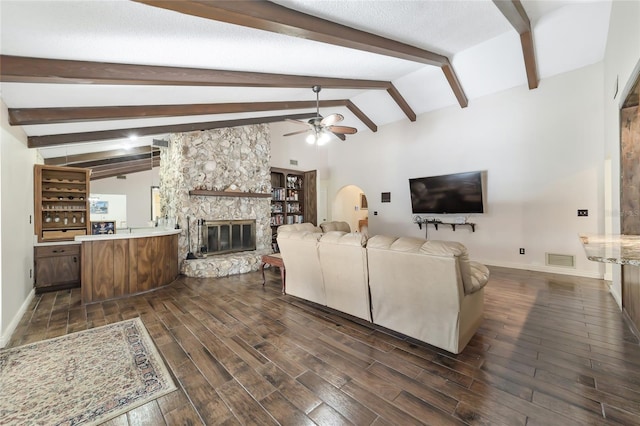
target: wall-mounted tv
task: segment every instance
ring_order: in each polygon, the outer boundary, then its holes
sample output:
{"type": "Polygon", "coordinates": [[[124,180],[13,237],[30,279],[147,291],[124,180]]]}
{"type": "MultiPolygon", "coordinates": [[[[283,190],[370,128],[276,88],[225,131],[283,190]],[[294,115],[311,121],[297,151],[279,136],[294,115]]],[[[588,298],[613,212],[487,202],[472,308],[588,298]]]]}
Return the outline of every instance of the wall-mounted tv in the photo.
{"type": "Polygon", "coordinates": [[[478,171],[409,179],[412,208],[412,213],[417,214],[467,214],[484,212],[483,195],[483,171],[478,171]]]}

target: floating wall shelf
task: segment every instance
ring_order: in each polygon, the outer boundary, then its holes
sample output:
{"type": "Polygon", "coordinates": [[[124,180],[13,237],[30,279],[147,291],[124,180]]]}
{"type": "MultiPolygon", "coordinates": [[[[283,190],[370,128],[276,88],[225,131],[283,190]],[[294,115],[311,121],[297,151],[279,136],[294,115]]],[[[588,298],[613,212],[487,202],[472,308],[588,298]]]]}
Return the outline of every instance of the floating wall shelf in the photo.
{"type": "Polygon", "coordinates": [[[200,190],[193,190],[189,191],[189,196],[202,196],[225,197],[239,197],[262,198],[271,198],[271,193],[258,193],[242,192],[222,191],[200,190]]]}
{"type": "Polygon", "coordinates": [[[471,227],[472,232],[476,232],[475,231],[476,224],[471,222],[458,223],[444,222],[437,220],[430,220],[421,218],[418,216],[414,218],[414,222],[418,225],[421,230],[425,224],[425,238],[429,239],[428,238],[428,224],[434,225],[436,231],[440,225],[447,226],[451,227],[452,231],[456,231],[456,226],[467,226],[471,227]]]}

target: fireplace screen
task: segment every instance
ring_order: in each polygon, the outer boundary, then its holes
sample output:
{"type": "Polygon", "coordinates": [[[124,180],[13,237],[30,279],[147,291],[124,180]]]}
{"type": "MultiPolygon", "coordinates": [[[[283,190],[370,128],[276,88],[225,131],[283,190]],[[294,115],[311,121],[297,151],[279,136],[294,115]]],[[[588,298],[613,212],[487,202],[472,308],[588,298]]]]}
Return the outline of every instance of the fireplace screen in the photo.
{"type": "Polygon", "coordinates": [[[199,248],[202,254],[210,255],[223,254],[235,252],[254,250],[256,249],[255,227],[256,223],[255,220],[225,220],[223,221],[204,221],[202,229],[202,239],[203,245],[199,248]]]}

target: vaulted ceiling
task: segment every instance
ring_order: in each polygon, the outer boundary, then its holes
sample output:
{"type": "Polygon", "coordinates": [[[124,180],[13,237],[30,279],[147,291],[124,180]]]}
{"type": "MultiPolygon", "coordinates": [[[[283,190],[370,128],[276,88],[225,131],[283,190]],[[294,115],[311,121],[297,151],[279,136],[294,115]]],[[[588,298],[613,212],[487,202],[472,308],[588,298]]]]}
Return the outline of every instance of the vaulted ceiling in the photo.
{"type": "Polygon", "coordinates": [[[162,139],[168,133],[282,121],[288,118],[305,120],[315,115],[315,97],[310,86],[321,85],[320,106],[323,116],[336,112],[345,116],[343,124],[357,128],[360,133],[381,131],[383,125],[400,120],[415,121],[421,113],[445,107],[466,108],[478,97],[523,85],[533,91],[545,78],[595,63],[604,57],[611,1],[458,0],[290,1],[168,1],[143,0],[1,1],[0,6],[0,93],[9,110],[10,124],[23,126],[30,147],[38,148],[47,163],[77,165],[94,168],[94,179],[151,168],[152,139],[162,139]]]}

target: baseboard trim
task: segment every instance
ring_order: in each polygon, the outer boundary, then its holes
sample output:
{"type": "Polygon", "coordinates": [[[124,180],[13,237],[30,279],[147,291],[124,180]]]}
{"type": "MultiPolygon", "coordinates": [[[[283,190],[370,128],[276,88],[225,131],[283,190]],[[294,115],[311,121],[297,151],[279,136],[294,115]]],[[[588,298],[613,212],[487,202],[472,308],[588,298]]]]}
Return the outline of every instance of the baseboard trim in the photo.
{"type": "Polygon", "coordinates": [[[29,306],[35,295],[35,289],[32,289],[11,322],[0,338],[0,348],[4,348],[9,341],[11,337],[18,325],[23,316],[26,312],[29,306]]]}
{"type": "Polygon", "coordinates": [[[479,262],[488,266],[492,266],[539,272],[543,272],[563,275],[576,276],[588,278],[603,279],[603,275],[598,272],[591,272],[569,268],[554,267],[543,265],[536,265],[501,262],[485,261],[479,260],[479,262]]]}

